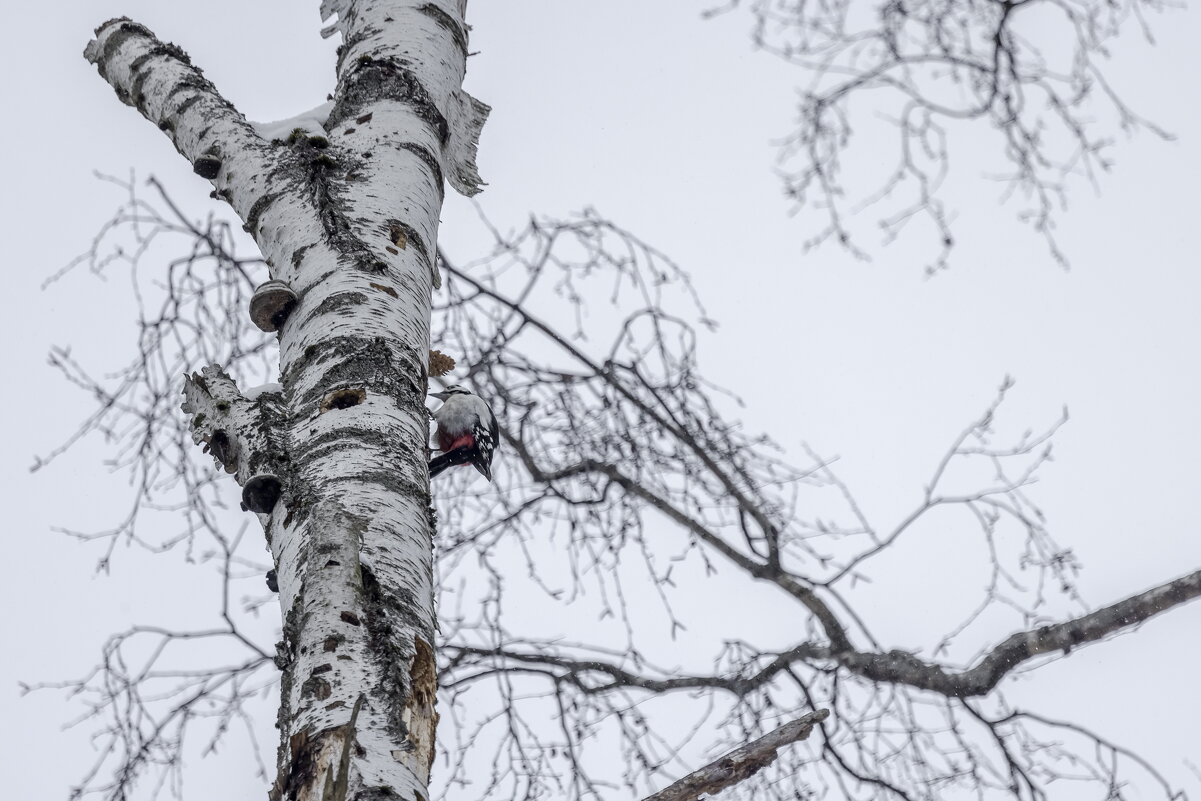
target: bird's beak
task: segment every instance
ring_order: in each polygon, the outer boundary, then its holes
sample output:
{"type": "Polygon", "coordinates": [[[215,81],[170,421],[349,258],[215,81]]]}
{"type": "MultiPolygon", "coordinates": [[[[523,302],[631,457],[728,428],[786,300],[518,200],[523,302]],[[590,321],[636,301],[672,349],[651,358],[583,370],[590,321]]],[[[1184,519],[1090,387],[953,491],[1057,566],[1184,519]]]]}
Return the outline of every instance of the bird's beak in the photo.
{"type": "Polygon", "coordinates": [[[428,394],[431,396],[444,402],[450,394],[447,392],[433,392],[428,394]]]}

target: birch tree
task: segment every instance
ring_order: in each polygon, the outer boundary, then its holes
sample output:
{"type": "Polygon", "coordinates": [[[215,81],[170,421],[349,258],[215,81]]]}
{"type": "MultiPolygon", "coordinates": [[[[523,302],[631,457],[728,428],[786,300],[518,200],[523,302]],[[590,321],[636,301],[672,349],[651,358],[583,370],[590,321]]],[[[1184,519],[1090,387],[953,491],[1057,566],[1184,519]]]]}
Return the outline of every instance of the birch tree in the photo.
{"type": "Polygon", "coordinates": [[[187,377],[184,406],[194,436],[243,487],[243,505],[259,516],[272,553],[284,628],[274,659],[281,670],[280,747],[272,799],[331,799],[426,798],[435,737],[436,671],[425,411],[431,289],[437,285],[436,240],[444,180],[468,195],[481,189],[473,154],[488,108],[461,90],[467,52],[466,0],[434,2],[326,0],[321,15],[338,19],[322,33],[342,35],[336,90],[330,103],[298,121],[269,129],[250,125],[178,48],[128,18],[102,23],[84,53],[121,99],[155,124],[242,220],[268,266],[270,279],[256,290],[247,311],[258,327],[279,332],[279,386],[244,393],[221,368],[213,365],[187,377]]]}
{"type": "MultiPolygon", "coordinates": [[[[442,483],[438,551],[440,715],[436,781],[448,793],[482,799],[626,798],[705,776],[704,757],[760,742],[781,723],[814,736],[785,748],[768,736],[752,772],[723,771],[744,780],[740,797],[784,799],[815,792],[853,799],[937,799],[955,791],[1018,801],[1052,798],[1066,780],[1092,782],[1115,798],[1182,796],[1151,755],[1132,751],[1117,731],[1092,728],[1009,700],[1010,677],[1126,632],[1201,596],[1201,571],[1090,608],[1075,594],[1078,562],[1039,508],[1037,485],[1065,415],[1030,430],[1005,411],[1011,381],[950,439],[911,506],[894,519],[876,519],[827,457],[785,459],[768,438],[744,430],[699,368],[694,327],[707,321],[684,273],[667,256],[607,220],[587,218],[535,221],[472,264],[442,257],[445,296],[435,305],[434,339],[473,365],[466,380],[490,399],[503,424],[494,491],[472,492],[461,475],[442,483]],[[920,651],[902,647],[872,623],[862,589],[873,581],[913,582],[888,564],[934,529],[975,542],[976,561],[956,566],[986,577],[975,593],[952,599],[956,623],[920,651]],[[587,342],[554,311],[616,290],[629,312],[603,326],[592,319],[587,342]],[[781,620],[770,643],[705,618],[713,604],[739,604],[744,596],[757,599],[745,608],[781,620]],[[616,622],[617,645],[589,629],[596,617],[616,622]],[[709,657],[682,664],[671,654],[684,643],[709,657]],[[1056,618],[1046,608],[1064,597],[1078,613],[1056,618]],[[565,636],[545,636],[547,620],[565,621],[565,636]]],[[[273,664],[265,646],[245,634],[247,615],[234,604],[235,587],[261,586],[262,574],[221,519],[210,476],[179,460],[191,432],[174,420],[171,372],[159,372],[152,359],[121,375],[119,396],[68,361],[62,368],[108,403],[100,429],[116,428],[118,419],[164,420],[165,429],[131,426],[123,444],[141,486],[158,466],[179,477],[189,519],[181,536],[217,542],[223,627],[199,631],[135,627],[112,636],[95,671],[64,686],[86,697],[107,750],[84,784],[117,799],[150,770],[179,771],[189,719],[206,703],[220,738],[242,717],[273,664]],[[202,636],[234,647],[193,665],[183,679],[163,669],[165,655],[202,636]]],[[[200,308],[247,293],[252,257],[237,257],[219,222],[203,227],[139,198],[115,219],[140,219],[144,236],[175,236],[196,242],[161,310],[147,309],[142,347],[166,348],[166,363],[187,363],[209,347],[189,320],[225,315],[200,308]],[[164,342],[159,332],[171,320],[183,320],[184,338],[164,342]]],[[[245,370],[258,353],[255,328],[236,343],[230,370],[245,370]]],[[[140,535],[121,526],[103,535],[110,544],[140,535]]]]}
{"type": "MultiPolygon", "coordinates": [[[[1105,733],[1012,704],[1003,690],[1013,672],[1122,633],[1201,594],[1200,572],[1054,619],[1043,610],[1048,596],[1074,597],[1075,558],[1049,527],[1032,491],[1063,417],[1009,437],[1001,433],[1010,381],[951,438],[910,509],[895,520],[875,520],[823,454],[793,460],[732,416],[732,405],[698,368],[696,327],[710,323],[682,268],[640,237],[592,213],[571,220],[538,218],[476,259],[453,259],[437,245],[437,211],[443,178],[467,194],[479,188],[471,157],[485,110],[459,89],[467,46],[462,4],[326,4],[344,38],[331,105],[273,127],[246,124],[178,50],[127,19],[105,23],[87,52],[120,96],[157,124],[240,217],[262,255],[239,256],[235,225],[190,219],[163,190],[149,202],[134,187],[108,231],[142,225],[137,237],[183,236],[185,255],[171,262],[161,307],[144,310],[138,360],[111,385],[57,353],[58,366],[102,401],[84,430],[111,430],[124,417],[122,448],[142,501],[106,539],[134,538],[138,507],[166,474],[177,478],[184,538],[211,536],[221,568],[221,628],[178,632],[136,627],[111,637],[96,671],[67,686],[91,699],[107,749],[81,787],[124,799],[150,769],[179,770],[182,738],[200,703],[215,705],[217,738],[244,712],[253,678],[278,668],[282,693],[275,799],[427,797],[430,759],[439,759],[441,786],[479,798],[623,798],[660,789],[664,800],[722,788],[703,783],[711,772],[742,780],[747,797],[939,798],[950,793],[1041,800],[1059,778],[1090,779],[1116,799],[1143,785],[1174,799],[1178,790],[1148,761],[1105,733]],[[917,652],[865,621],[859,589],[933,519],[976,540],[987,578],[977,597],[960,599],[960,622],[917,652]],[[465,380],[491,401],[503,423],[496,492],[467,492],[461,476],[447,482],[436,565],[424,465],[425,411],[431,319],[435,342],[458,357],[465,380]],[[245,634],[232,587],[242,580],[245,540],[224,530],[217,478],[183,453],[193,437],[242,485],[242,502],[263,522],[280,602],[282,639],[274,648],[245,634]],[[672,638],[710,627],[686,596],[701,576],[706,594],[771,594],[765,612],[783,621],[773,642],[756,642],[738,628],[713,631],[707,666],[663,663],[662,636],[641,625],[653,613],[668,618],[672,638]],[[544,619],[587,605],[619,623],[627,638],[617,645],[542,634],[544,619]],[[203,637],[231,642],[242,658],[176,675],[155,668],[168,648],[203,637]],[[612,295],[623,312],[604,325],[550,312],[612,295]],[[273,356],[278,333],[280,384],[241,390],[234,380],[273,356]],[[515,583],[538,594],[535,614],[521,617],[515,583]],[[177,415],[179,371],[188,369],[186,418],[177,415]],[[705,758],[739,747],[728,762],[694,772],[705,758]],[[632,608],[629,599],[648,587],[656,602],[632,608]],[[988,615],[1007,611],[1014,626],[999,630],[988,615]],[[434,689],[444,718],[435,747],[434,689]],[[614,750],[595,756],[602,734],[614,750]]],[[[87,259],[104,263],[102,236],[87,259]]]]}

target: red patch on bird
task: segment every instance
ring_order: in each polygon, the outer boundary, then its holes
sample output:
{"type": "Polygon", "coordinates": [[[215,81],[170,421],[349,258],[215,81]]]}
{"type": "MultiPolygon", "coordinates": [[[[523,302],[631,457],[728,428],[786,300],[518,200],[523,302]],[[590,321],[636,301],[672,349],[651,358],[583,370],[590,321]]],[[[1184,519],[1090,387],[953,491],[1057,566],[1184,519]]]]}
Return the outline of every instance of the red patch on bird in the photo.
{"type": "Polygon", "coordinates": [[[462,446],[469,446],[474,444],[474,437],[472,434],[468,433],[452,441],[449,446],[443,449],[445,451],[450,451],[462,446]]]}

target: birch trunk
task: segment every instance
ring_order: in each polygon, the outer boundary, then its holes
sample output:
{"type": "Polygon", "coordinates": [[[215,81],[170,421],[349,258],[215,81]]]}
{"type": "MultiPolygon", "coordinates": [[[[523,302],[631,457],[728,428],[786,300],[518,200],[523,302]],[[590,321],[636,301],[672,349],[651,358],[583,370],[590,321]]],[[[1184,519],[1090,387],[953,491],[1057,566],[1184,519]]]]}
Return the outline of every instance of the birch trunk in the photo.
{"type": "Polygon", "coordinates": [[[425,414],[431,290],[438,282],[435,253],[444,178],[466,195],[480,190],[474,163],[476,139],[489,109],[461,91],[467,48],[464,0],[326,0],[321,15],[338,19],[322,35],[343,34],[334,102],[273,129],[248,123],[193,66],[184,52],[124,17],[102,24],[84,53],[121,97],[159,127],[240,216],[269,264],[275,306],[256,308],[259,325],[278,329],[281,358],[279,389],[245,394],[215,365],[185,379],[185,411],[191,415],[194,435],[244,487],[244,501],[259,513],[275,563],[284,628],[276,660],[283,673],[277,778],[271,800],[426,798],[436,727],[432,558],[425,414]]]}

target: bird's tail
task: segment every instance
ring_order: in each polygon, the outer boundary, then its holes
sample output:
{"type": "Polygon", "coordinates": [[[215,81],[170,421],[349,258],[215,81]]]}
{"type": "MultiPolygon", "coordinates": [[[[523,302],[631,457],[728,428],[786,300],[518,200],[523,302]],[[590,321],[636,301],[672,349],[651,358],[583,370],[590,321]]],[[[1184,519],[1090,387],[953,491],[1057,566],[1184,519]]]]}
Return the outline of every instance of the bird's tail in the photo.
{"type": "Polygon", "coordinates": [[[452,466],[469,463],[472,458],[472,450],[471,446],[461,446],[436,457],[429,462],[429,473],[431,478],[435,477],[446,469],[452,466]]]}
{"type": "Polygon", "coordinates": [[[490,482],[492,481],[490,466],[482,460],[477,460],[472,463],[480,473],[490,482]]]}

